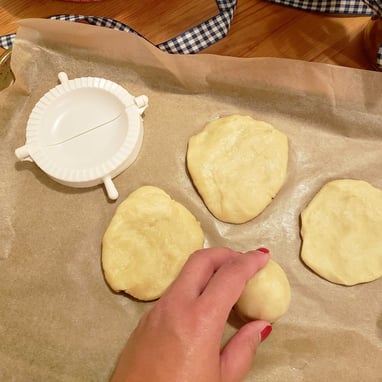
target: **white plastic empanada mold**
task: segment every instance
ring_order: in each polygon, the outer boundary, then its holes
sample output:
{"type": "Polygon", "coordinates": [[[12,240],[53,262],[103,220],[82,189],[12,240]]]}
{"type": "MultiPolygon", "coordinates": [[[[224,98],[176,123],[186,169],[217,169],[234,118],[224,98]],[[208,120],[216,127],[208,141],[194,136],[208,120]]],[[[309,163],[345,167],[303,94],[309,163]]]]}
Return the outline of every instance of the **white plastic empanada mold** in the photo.
{"type": "Polygon", "coordinates": [[[113,200],[118,199],[118,192],[112,180],[116,176],[130,166],[136,159],[140,151],[143,138],[143,122],[141,116],[148,105],[148,98],[144,95],[135,97],[122,87],[114,82],[102,78],[90,77],[83,77],[69,80],[67,74],[62,72],[58,76],[60,84],[48,91],[36,104],[29,117],[26,130],[26,141],[25,145],[16,149],[15,153],[18,159],[34,161],[40,169],[56,181],[64,185],[81,188],[104,184],[109,198],[113,200]]]}

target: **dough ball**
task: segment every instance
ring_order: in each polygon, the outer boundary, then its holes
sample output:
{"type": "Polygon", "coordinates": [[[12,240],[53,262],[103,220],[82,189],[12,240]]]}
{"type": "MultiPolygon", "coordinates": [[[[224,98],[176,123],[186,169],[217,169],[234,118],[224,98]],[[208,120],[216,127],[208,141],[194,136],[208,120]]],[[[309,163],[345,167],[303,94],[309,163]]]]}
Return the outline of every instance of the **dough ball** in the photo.
{"type": "Polygon", "coordinates": [[[364,181],[346,179],[332,181],[324,185],[301,214],[301,235],[303,239],[301,257],[304,263],[319,275],[331,282],[346,285],[352,285],[372,281],[382,276],[382,190],[376,188],[364,181]]]}
{"type": "Polygon", "coordinates": [[[249,280],[236,305],[235,309],[239,316],[246,320],[254,320],[259,319],[274,322],[286,313],[290,305],[291,295],[290,285],[287,277],[284,271],[278,263],[270,259],[265,267],[259,271],[249,280]]]}
{"type": "Polygon", "coordinates": [[[144,186],[131,193],[128,197],[117,209],[103,238],[102,255],[102,264],[106,280],[112,289],[116,291],[123,291],[140,300],[153,300],[159,298],[177,276],[189,256],[195,251],[203,247],[204,241],[204,234],[199,223],[195,218],[184,206],[173,200],[161,189],[151,186],[144,186]]]}
{"type": "Polygon", "coordinates": [[[224,222],[240,224],[252,219],[262,212],[270,203],[282,186],[286,178],[288,157],[288,141],[286,136],[265,122],[254,120],[249,116],[233,115],[209,122],[202,131],[190,138],[187,153],[187,166],[193,182],[207,207],[214,216],[224,222]]]}

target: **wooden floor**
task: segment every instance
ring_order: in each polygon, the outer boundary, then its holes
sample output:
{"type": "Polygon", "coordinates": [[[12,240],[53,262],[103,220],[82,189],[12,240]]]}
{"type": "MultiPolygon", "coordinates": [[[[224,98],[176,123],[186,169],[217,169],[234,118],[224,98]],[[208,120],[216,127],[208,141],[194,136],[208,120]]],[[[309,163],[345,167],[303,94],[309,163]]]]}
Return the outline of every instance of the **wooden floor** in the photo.
{"type": "MultiPolygon", "coordinates": [[[[356,68],[372,69],[365,53],[363,39],[364,29],[370,17],[350,17],[327,15],[307,12],[273,4],[263,0],[239,0],[229,34],[226,38],[202,52],[243,57],[282,57],[329,63],[356,68]]],[[[154,43],[162,42],[178,34],[218,13],[215,0],[168,0],[164,1],[152,0],[108,0],[92,3],[75,3],[56,0],[0,0],[0,35],[17,31],[17,19],[32,17],[46,17],[51,15],[64,13],[105,16],[114,18],[129,25],[154,43]]]]}

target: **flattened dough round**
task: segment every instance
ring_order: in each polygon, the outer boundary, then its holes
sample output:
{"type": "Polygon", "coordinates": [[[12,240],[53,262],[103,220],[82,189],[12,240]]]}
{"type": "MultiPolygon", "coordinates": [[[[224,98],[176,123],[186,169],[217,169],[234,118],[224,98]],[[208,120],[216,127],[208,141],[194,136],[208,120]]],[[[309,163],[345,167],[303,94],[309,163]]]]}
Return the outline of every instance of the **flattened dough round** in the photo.
{"type": "Polygon", "coordinates": [[[301,214],[301,233],[303,240],[301,257],[305,264],[322,277],[331,282],[346,285],[352,285],[372,281],[382,276],[382,190],[376,188],[364,181],[358,180],[344,179],[332,181],[324,185],[301,214]]]}
{"type": "Polygon", "coordinates": [[[204,240],[204,234],[199,223],[191,213],[181,204],[171,199],[169,195],[159,188],[151,186],[144,186],[131,193],[127,198],[117,209],[103,237],[102,256],[102,264],[106,280],[114,291],[124,291],[137,299],[147,301],[159,298],[165,290],[177,276],[189,256],[198,249],[203,248],[204,240]]]}
{"type": "Polygon", "coordinates": [[[290,305],[291,295],[290,285],[287,277],[284,271],[277,262],[270,259],[265,267],[259,271],[249,280],[236,305],[235,309],[239,315],[246,320],[254,320],[259,319],[274,322],[286,313],[290,305]]]}
{"type": "Polygon", "coordinates": [[[193,182],[207,207],[214,216],[224,222],[240,224],[252,219],[262,212],[281,188],[286,178],[288,157],[288,141],[286,136],[265,122],[255,120],[249,116],[232,115],[209,122],[200,133],[191,137],[188,144],[187,157],[187,166],[193,182]]]}

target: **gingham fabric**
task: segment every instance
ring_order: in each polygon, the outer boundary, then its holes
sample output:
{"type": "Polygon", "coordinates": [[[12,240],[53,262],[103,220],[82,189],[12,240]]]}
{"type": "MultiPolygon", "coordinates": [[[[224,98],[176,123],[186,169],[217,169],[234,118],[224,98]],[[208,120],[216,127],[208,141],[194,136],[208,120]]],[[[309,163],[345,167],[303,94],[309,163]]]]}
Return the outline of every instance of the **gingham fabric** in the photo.
{"type": "MultiPolygon", "coordinates": [[[[85,21],[92,25],[94,25],[116,29],[122,31],[130,32],[138,34],[137,32],[128,26],[116,20],[109,18],[94,16],[72,15],[55,15],[48,18],[54,20],[67,21],[74,22],[85,21]]],[[[11,48],[16,35],[15,33],[13,34],[9,34],[4,36],[0,36],[0,47],[7,49],[11,48]]]]}
{"type": "Polygon", "coordinates": [[[376,14],[381,16],[382,14],[382,1],[380,0],[363,0],[366,5],[376,14]]]}
{"type": "MultiPolygon", "coordinates": [[[[226,36],[230,28],[231,21],[237,4],[237,0],[217,0],[217,5],[219,10],[219,14],[183,33],[167,41],[156,45],[160,49],[170,53],[187,54],[197,53],[218,41],[226,36]]],[[[134,33],[142,36],[132,28],[114,19],[102,17],[77,15],[57,15],[49,17],[50,19],[68,21],[86,21],[90,24],[134,33]]],[[[0,37],[0,46],[8,50],[12,45],[16,34],[11,34],[0,37]]]]}
{"type": "Polygon", "coordinates": [[[204,49],[218,41],[227,35],[236,6],[238,0],[217,0],[217,5],[219,10],[219,14],[185,32],[180,35],[156,46],[161,49],[171,53],[184,53],[186,54],[199,52],[200,50],[204,49]]]}
{"type": "MultiPolygon", "coordinates": [[[[181,54],[188,54],[197,53],[225,37],[228,33],[237,3],[237,0],[216,0],[219,12],[217,15],[181,34],[167,41],[161,43],[157,45],[158,48],[170,53],[181,54]]],[[[321,12],[334,14],[355,15],[370,15],[377,14],[382,15],[382,0],[267,0],[275,3],[300,9],[307,11],[321,12]]],[[[86,21],[90,24],[138,34],[142,37],[138,32],[126,25],[116,20],[103,17],[75,15],[59,15],[50,17],[51,19],[67,21],[86,21]]],[[[0,47],[7,49],[11,47],[16,34],[10,34],[5,36],[0,36],[0,47]]],[[[382,65],[382,45],[376,53],[376,60],[378,65],[382,65]]]]}
{"type": "Polygon", "coordinates": [[[289,6],[303,10],[336,14],[355,15],[370,15],[373,13],[366,3],[366,1],[356,0],[269,0],[269,1],[283,5],[289,6]]]}

